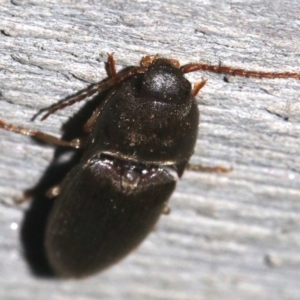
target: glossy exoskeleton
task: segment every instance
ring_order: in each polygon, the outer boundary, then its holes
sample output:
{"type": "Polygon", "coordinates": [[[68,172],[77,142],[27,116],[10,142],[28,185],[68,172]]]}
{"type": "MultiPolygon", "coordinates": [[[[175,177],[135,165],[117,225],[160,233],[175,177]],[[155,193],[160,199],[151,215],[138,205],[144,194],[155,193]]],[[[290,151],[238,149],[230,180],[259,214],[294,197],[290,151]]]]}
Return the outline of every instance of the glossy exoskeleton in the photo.
{"type": "MultiPolygon", "coordinates": [[[[45,247],[49,262],[56,275],[64,277],[83,277],[98,272],[120,260],[139,245],[153,228],[159,217],[167,208],[167,202],[176,185],[176,176],[181,177],[193,152],[198,132],[199,113],[195,97],[207,81],[203,80],[192,87],[190,82],[184,77],[184,73],[203,70],[247,77],[270,78],[299,78],[299,73],[276,73],[249,71],[220,66],[211,66],[203,64],[191,64],[181,67],[176,60],[150,56],[144,57],[139,67],[133,67],[124,72],[116,73],[113,56],[109,54],[108,61],[109,78],[87,90],[83,93],[65,103],[59,104],[50,109],[43,119],[58,110],[75,103],[97,92],[110,89],[109,95],[96,110],[85,125],[86,138],[79,138],[69,142],[41,132],[23,128],[0,121],[0,128],[28,135],[59,145],[85,149],[80,163],[71,170],[61,184],[53,189],[52,196],[57,196],[49,218],[46,232],[45,247]]],[[[220,167],[206,168],[196,165],[195,169],[221,172],[227,169],[220,167]]]]}

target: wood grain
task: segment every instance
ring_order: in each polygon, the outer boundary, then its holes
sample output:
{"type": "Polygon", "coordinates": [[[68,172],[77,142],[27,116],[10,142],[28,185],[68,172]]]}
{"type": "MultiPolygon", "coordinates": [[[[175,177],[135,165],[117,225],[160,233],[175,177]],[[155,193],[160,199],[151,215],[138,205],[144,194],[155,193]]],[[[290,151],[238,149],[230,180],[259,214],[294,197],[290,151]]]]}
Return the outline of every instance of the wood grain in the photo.
{"type": "MultiPolygon", "coordinates": [[[[300,80],[269,80],[249,79],[198,72],[187,76],[193,83],[203,77],[209,81],[198,96],[201,118],[198,142],[192,162],[210,166],[221,165],[234,168],[231,173],[220,175],[187,171],[170,201],[171,215],[162,217],[156,229],[136,252],[106,272],[82,281],[61,281],[34,275],[30,270],[30,265],[23,255],[23,246],[20,236],[24,222],[24,210],[4,204],[0,206],[0,299],[70,299],[75,300],[106,299],[190,299],[299,299],[300,255],[300,80]]],[[[52,104],[105,77],[104,64],[107,52],[114,52],[118,68],[137,64],[143,55],[157,54],[178,59],[183,63],[200,62],[264,71],[300,71],[300,25],[299,20],[300,2],[296,0],[282,2],[278,1],[135,1],[41,1],[2,0],[0,11],[0,118],[15,124],[41,130],[59,136],[63,125],[83,104],[58,112],[43,122],[29,120],[37,111],[52,104]]],[[[51,146],[40,144],[29,138],[0,130],[0,201],[6,202],[21,195],[22,191],[35,185],[44,174],[52,159],[54,151],[51,146]]]]}

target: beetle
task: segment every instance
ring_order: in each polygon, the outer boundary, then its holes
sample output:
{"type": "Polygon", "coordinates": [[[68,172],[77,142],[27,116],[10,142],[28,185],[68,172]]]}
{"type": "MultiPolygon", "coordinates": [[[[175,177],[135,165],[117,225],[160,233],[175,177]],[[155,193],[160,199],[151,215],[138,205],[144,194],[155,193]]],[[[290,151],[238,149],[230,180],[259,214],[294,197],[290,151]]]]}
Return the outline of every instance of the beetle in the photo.
{"type": "Polygon", "coordinates": [[[180,178],[186,168],[214,172],[227,172],[228,169],[221,167],[206,168],[201,166],[190,166],[188,162],[193,153],[198,132],[199,112],[195,97],[207,81],[203,79],[193,85],[183,76],[187,73],[202,70],[245,77],[264,78],[300,78],[299,73],[280,73],[249,71],[222,66],[214,66],[196,63],[181,66],[177,60],[164,58],[157,56],[147,56],[142,58],[139,66],[132,67],[120,72],[116,71],[113,55],[108,54],[108,78],[101,82],[87,89],[77,96],[54,106],[42,117],[42,121],[57,111],[104,90],[109,90],[109,94],[95,110],[84,126],[86,136],[67,141],[45,133],[13,125],[0,120],[0,127],[7,130],[31,136],[56,145],[84,149],[81,162],[68,173],[60,185],[52,188],[48,196],[56,198],[48,220],[45,238],[45,249],[51,267],[57,276],[80,278],[100,271],[119,261],[140,244],[151,231],[162,213],[168,210],[168,200],[176,186],[176,177],[180,178]]]}

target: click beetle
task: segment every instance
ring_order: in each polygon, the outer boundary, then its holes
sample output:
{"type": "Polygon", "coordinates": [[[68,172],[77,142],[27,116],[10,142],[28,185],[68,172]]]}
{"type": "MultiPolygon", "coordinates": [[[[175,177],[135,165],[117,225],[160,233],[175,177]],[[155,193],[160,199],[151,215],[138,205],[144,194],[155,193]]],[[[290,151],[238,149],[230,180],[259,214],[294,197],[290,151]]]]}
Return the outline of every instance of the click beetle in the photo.
{"type": "Polygon", "coordinates": [[[184,77],[185,73],[201,70],[238,76],[260,78],[300,78],[299,73],[280,73],[249,71],[222,66],[214,66],[196,63],[181,66],[177,60],[162,58],[158,56],[147,56],[142,59],[139,66],[129,68],[120,72],[116,72],[114,57],[108,54],[108,79],[94,85],[68,101],[55,105],[43,116],[42,120],[57,111],[104,90],[109,90],[108,97],[96,108],[84,127],[86,135],[70,141],[66,141],[45,133],[13,125],[0,120],[0,127],[7,130],[31,136],[56,145],[84,149],[80,163],[73,168],[59,185],[50,190],[49,195],[56,198],[48,220],[45,238],[45,247],[50,266],[57,276],[79,278],[87,276],[100,271],[119,261],[140,244],[151,231],[162,213],[168,210],[167,202],[176,186],[176,177],[180,178],[186,168],[216,172],[224,172],[229,171],[222,167],[209,168],[188,165],[189,160],[193,153],[198,132],[199,112],[195,97],[207,81],[203,79],[192,87],[190,82],[184,77]]]}

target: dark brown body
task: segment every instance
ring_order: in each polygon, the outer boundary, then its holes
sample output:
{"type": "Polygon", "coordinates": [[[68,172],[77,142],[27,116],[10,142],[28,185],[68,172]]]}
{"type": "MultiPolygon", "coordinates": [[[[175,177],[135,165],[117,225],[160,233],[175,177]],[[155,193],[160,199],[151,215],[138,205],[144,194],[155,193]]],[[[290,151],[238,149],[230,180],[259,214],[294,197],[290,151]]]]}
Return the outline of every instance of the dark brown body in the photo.
{"type": "MultiPolygon", "coordinates": [[[[59,193],[49,218],[46,232],[45,249],[52,269],[60,277],[83,277],[102,270],[121,259],[138,246],[152,229],[161,214],[165,209],[169,198],[176,185],[176,173],[180,178],[193,152],[196,139],[199,119],[199,112],[194,98],[207,81],[196,82],[192,91],[190,82],[184,78],[184,74],[201,70],[238,76],[260,78],[300,78],[300,74],[295,72],[272,72],[250,71],[219,65],[215,66],[198,63],[193,63],[180,67],[179,61],[172,59],[163,59],[156,56],[143,57],[139,66],[129,68],[125,71],[117,73],[113,56],[108,54],[108,79],[88,88],[65,102],[55,105],[43,116],[42,120],[59,110],[74,104],[98,92],[110,89],[110,93],[102,105],[97,108],[84,127],[88,139],[79,137],[69,142],[40,131],[33,130],[13,125],[0,120],[0,128],[34,137],[56,145],[85,149],[81,163],[71,170],[57,190],[56,186],[50,194],[54,197],[59,193]]],[[[231,170],[221,166],[211,167],[193,166],[189,165],[189,169],[213,172],[227,172],[231,170]]]]}
{"type": "Polygon", "coordinates": [[[46,248],[50,264],[57,274],[64,277],[83,277],[99,271],[118,261],[131,251],[136,248],[152,229],[163,210],[167,200],[175,188],[175,179],[163,169],[153,169],[145,174],[141,174],[142,170],[138,168],[135,170],[128,166],[112,164],[100,160],[75,167],[68,175],[62,188],[62,193],[57,200],[48,223],[46,242],[46,248]]]}
{"type": "Polygon", "coordinates": [[[174,169],[180,177],[193,151],[196,139],[199,119],[197,105],[191,93],[191,85],[184,77],[182,72],[167,61],[161,59],[147,69],[144,74],[133,76],[114,88],[104,103],[90,134],[81,164],[75,167],[66,177],[61,187],[61,193],[55,201],[54,208],[50,216],[47,229],[45,245],[50,264],[57,275],[65,277],[83,277],[99,271],[118,261],[138,246],[152,229],[164,209],[169,198],[175,187],[176,180],[169,172],[167,166],[174,169]]]}

